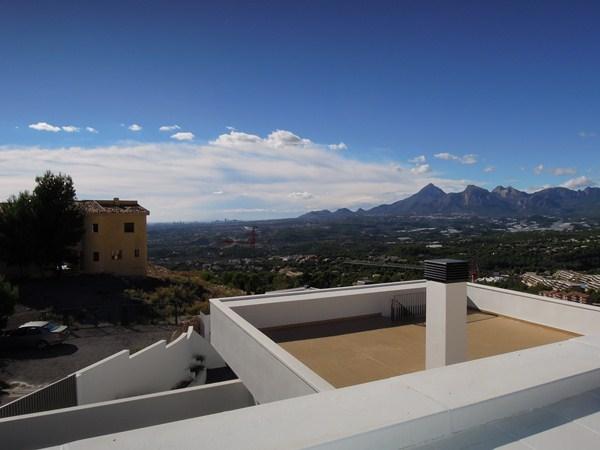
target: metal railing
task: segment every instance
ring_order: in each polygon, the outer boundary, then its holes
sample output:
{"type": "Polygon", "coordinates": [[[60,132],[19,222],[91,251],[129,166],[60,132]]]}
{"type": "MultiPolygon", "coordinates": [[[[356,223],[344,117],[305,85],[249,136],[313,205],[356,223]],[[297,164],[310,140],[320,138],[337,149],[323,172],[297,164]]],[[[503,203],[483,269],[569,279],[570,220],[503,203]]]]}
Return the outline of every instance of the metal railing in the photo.
{"type": "Polygon", "coordinates": [[[390,307],[391,311],[390,316],[392,321],[408,322],[417,321],[425,319],[426,313],[426,293],[424,292],[418,292],[398,294],[393,296],[390,307]]]}
{"type": "Polygon", "coordinates": [[[77,406],[76,376],[74,374],[60,380],[0,407],[0,418],[52,410],[75,406],[77,406]]]}

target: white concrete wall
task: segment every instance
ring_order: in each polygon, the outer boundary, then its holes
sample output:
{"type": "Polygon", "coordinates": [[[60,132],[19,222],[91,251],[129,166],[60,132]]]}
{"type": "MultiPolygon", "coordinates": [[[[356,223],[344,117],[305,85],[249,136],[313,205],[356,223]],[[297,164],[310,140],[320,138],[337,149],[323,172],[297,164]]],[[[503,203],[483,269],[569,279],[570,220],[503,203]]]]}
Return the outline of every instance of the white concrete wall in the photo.
{"type": "Polygon", "coordinates": [[[259,403],[264,403],[334,389],[331,385],[257,329],[301,323],[312,322],[373,314],[381,314],[389,316],[391,301],[395,295],[424,295],[425,287],[424,282],[383,284],[355,289],[331,289],[297,293],[287,293],[281,296],[254,296],[250,299],[241,299],[224,302],[219,299],[211,300],[211,343],[249,389],[259,403]]]}
{"type": "Polygon", "coordinates": [[[420,284],[416,286],[406,284],[398,286],[393,286],[382,285],[368,289],[342,291],[332,290],[322,290],[293,296],[275,297],[245,301],[229,302],[225,304],[257,328],[265,328],[320,321],[375,314],[381,314],[389,318],[391,302],[395,295],[404,296],[425,295],[425,286],[420,284]]]}
{"type": "Polygon", "coordinates": [[[195,356],[204,356],[204,367],[211,368],[224,366],[221,358],[208,342],[189,327],[188,331],[169,344],[162,340],[132,355],[126,350],[118,353],[76,372],[78,404],[80,405],[169,390],[173,388],[182,381],[191,380],[194,376],[189,369],[195,362],[195,356]]]}
{"type": "Polygon", "coordinates": [[[349,293],[363,291],[370,291],[374,289],[382,288],[386,290],[394,289],[396,287],[425,288],[425,280],[411,280],[407,281],[374,284],[366,285],[349,286],[321,289],[300,290],[292,291],[288,290],[283,292],[281,291],[274,291],[263,294],[235,296],[233,297],[227,297],[212,299],[224,303],[243,301],[253,301],[259,299],[290,297],[302,296],[308,293],[318,294],[321,293],[349,293]]]}
{"type": "Polygon", "coordinates": [[[320,391],[334,389],[331,385],[317,375],[230,309],[213,304],[211,308],[211,343],[243,382],[258,402],[263,403],[310,394],[320,391]]]}
{"type": "Polygon", "coordinates": [[[467,293],[469,302],[482,310],[534,323],[564,330],[583,335],[592,334],[600,334],[600,307],[592,306],[509,290],[472,283],[467,283],[467,293]]]}
{"type": "MultiPolygon", "coordinates": [[[[391,299],[395,296],[422,296],[425,290],[425,282],[418,281],[413,283],[387,284],[363,287],[359,289],[331,289],[271,296],[255,296],[224,301],[217,299],[211,301],[211,342],[249,389],[260,404],[332,389],[327,382],[263,334],[258,329],[372,314],[389,315],[391,299]]],[[[545,325],[580,333],[600,332],[600,309],[593,307],[493,288],[485,288],[468,283],[467,293],[475,305],[481,309],[545,325]]]]}
{"type": "Polygon", "coordinates": [[[225,382],[153,394],[106,402],[8,418],[0,419],[1,448],[6,449],[24,449],[45,447],[71,441],[78,440],[109,433],[114,433],[136,428],[144,427],[246,407],[254,405],[252,396],[239,380],[225,382]]]}

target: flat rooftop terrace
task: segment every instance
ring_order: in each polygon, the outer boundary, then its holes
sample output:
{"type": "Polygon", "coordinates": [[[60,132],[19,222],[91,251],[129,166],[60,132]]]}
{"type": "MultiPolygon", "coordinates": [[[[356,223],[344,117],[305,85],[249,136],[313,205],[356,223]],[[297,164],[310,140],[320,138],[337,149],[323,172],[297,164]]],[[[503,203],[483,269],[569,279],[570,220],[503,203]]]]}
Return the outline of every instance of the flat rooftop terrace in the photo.
{"type": "MultiPolygon", "coordinates": [[[[302,324],[261,330],[266,335],[332,385],[336,387],[344,387],[396,376],[425,369],[425,323],[400,324],[382,316],[374,315],[323,322],[302,324]]],[[[468,359],[473,360],[566,340],[578,336],[577,334],[493,314],[470,310],[467,319],[468,359]]]]}

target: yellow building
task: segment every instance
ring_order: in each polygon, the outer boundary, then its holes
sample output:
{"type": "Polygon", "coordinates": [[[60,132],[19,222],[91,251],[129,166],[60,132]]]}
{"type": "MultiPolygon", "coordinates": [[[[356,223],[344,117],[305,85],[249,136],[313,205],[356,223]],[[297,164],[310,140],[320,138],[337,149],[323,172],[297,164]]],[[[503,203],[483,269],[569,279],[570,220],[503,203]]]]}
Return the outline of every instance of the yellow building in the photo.
{"type": "Polygon", "coordinates": [[[85,213],[85,233],[81,241],[80,269],[82,273],[109,273],[118,275],[137,276],[142,276],[146,274],[147,266],[147,234],[146,217],[150,212],[133,200],[121,200],[116,198],[112,200],[85,200],[79,202],[85,213]]]}

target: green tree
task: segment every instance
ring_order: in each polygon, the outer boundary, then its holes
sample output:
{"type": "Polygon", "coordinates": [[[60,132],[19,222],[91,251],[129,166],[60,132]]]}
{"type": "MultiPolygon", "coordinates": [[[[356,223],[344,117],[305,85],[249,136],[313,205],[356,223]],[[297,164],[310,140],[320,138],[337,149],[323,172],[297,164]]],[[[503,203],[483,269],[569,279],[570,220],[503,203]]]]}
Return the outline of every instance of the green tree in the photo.
{"type": "Polygon", "coordinates": [[[48,171],[42,176],[36,178],[36,187],[32,193],[24,192],[10,198],[0,209],[0,259],[9,265],[19,267],[23,276],[29,266],[34,265],[42,269],[51,268],[59,271],[64,263],[74,263],[77,259],[76,247],[84,233],[83,213],[76,203],[76,194],[71,177],[61,174],[55,175],[48,171]]]}
{"type": "Polygon", "coordinates": [[[189,313],[190,307],[197,303],[202,302],[205,291],[204,287],[191,281],[181,281],[171,285],[158,287],[152,291],[146,292],[141,289],[128,289],[124,291],[125,297],[134,300],[144,302],[152,308],[154,314],[159,317],[175,317],[175,324],[178,324],[180,315],[189,313]]]}
{"type": "Polygon", "coordinates": [[[0,328],[3,328],[6,324],[7,317],[11,315],[14,310],[14,306],[18,299],[18,288],[13,286],[7,281],[2,277],[0,277],[0,328]]]}
{"type": "Polygon", "coordinates": [[[9,265],[19,268],[22,275],[26,267],[32,264],[35,260],[36,226],[37,222],[33,204],[33,200],[32,195],[27,192],[23,192],[16,196],[9,198],[7,203],[0,205],[0,259],[9,265]]]}
{"type": "Polygon", "coordinates": [[[32,200],[36,218],[36,242],[37,246],[36,261],[41,267],[50,267],[60,271],[63,264],[76,262],[78,257],[75,247],[80,241],[84,232],[83,213],[76,203],[76,192],[71,177],[60,173],[56,175],[48,171],[44,175],[36,178],[36,186],[33,191],[32,200]]]}
{"type": "Polygon", "coordinates": [[[592,303],[600,303],[600,290],[594,290],[590,292],[590,299],[592,303]]]}

